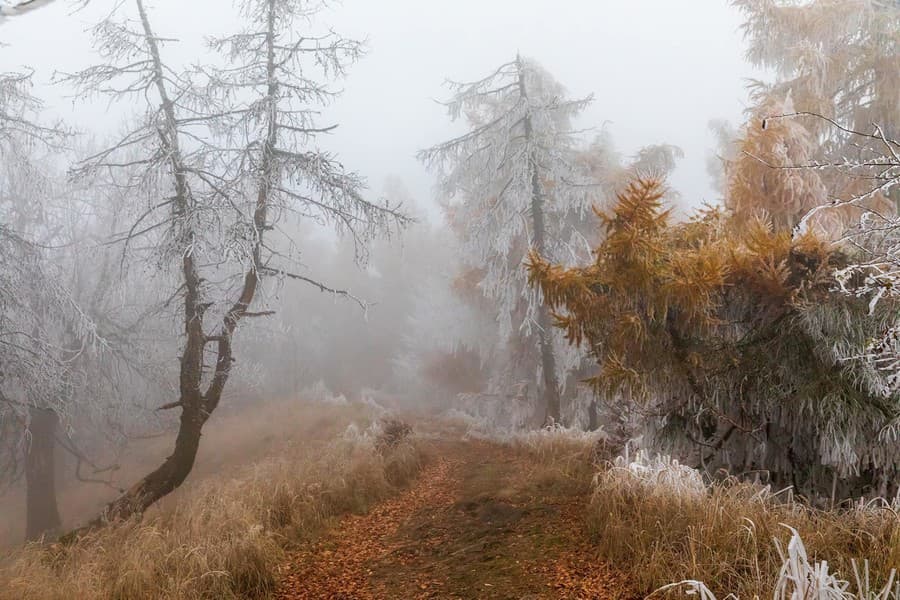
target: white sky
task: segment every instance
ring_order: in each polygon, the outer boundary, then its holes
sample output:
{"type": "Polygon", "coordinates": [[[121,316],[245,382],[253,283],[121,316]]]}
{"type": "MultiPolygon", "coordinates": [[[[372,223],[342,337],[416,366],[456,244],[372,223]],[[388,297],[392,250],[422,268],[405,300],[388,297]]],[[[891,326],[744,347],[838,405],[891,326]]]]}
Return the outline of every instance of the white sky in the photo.
{"type": "MultiPolygon", "coordinates": [[[[437,214],[431,202],[433,179],[414,158],[416,150],[444,140],[457,131],[434,100],[446,98],[445,79],[468,80],[482,77],[518,52],[536,58],[576,97],[593,92],[596,100],[579,125],[600,127],[605,121],[618,149],[628,155],[644,145],[665,142],[680,146],[686,154],[670,183],[692,206],[715,199],[706,170],[706,158],[715,145],[707,123],[720,117],[739,124],[746,99],[745,79],[760,75],[743,60],[744,44],[739,28],[741,15],[724,0],[346,0],[322,15],[321,20],[346,36],[369,39],[369,54],[350,71],[341,100],[325,110],[325,120],[341,124],[326,146],[339,152],[345,164],[368,177],[372,189],[379,192],[387,175],[400,175],[420,205],[437,214]]],[[[0,31],[0,69],[7,72],[28,65],[37,71],[38,82],[47,83],[54,70],[73,71],[94,61],[85,30],[96,16],[112,6],[112,0],[93,0],[87,10],[75,14],[67,0],[58,0],[50,6],[4,22],[0,31]]],[[[233,32],[241,26],[229,0],[148,0],[158,35],[180,39],[164,50],[173,63],[197,61],[203,36],[233,32]]],[[[64,90],[42,87],[52,109],[100,137],[119,121],[104,105],[73,107],[60,99],[64,90]]]]}

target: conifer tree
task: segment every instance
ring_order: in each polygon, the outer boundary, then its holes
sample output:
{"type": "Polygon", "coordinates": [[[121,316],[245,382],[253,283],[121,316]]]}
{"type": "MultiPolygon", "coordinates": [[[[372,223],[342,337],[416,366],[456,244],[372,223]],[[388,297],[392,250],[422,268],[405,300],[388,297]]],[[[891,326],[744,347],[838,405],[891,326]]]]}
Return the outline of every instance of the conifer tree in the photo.
{"type": "MultiPolygon", "coordinates": [[[[438,173],[451,225],[459,235],[466,263],[475,275],[479,291],[496,304],[501,353],[520,361],[536,347],[538,354],[536,363],[527,358],[518,367],[531,377],[538,374],[546,422],[560,421],[560,381],[573,362],[559,359],[549,317],[539,295],[528,288],[522,263],[530,248],[565,263],[587,255],[588,248],[583,237],[571,223],[582,218],[590,209],[589,182],[576,170],[575,151],[578,132],[573,129],[573,120],[591,101],[591,97],[566,99],[562,86],[533,60],[519,56],[483,79],[470,83],[450,83],[453,95],[447,105],[451,120],[464,119],[468,127],[467,133],[420,152],[420,158],[438,173]]],[[[511,364],[494,380],[494,387],[508,389],[515,379],[516,364],[511,364]]]]}
{"type": "Polygon", "coordinates": [[[896,322],[896,305],[887,303],[868,316],[866,302],[835,293],[835,278],[849,257],[811,233],[795,236],[760,219],[747,220],[720,209],[702,211],[687,223],[673,223],[663,203],[663,189],[657,180],[636,180],[621,193],[613,209],[599,214],[605,234],[590,265],[573,268],[556,265],[533,253],[528,264],[531,280],[541,288],[569,342],[587,349],[599,366],[591,382],[599,393],[615,393],[625,408],[633,406],[642,413],[648,441],[712,471],[722,467],[732,473],[765,472],[777,485],[793,485],[799,492],[817,497],[894,493],[900,464],[896,434],[900,404],[896,389],[884,394],[881,377],[873,365],[855,359],[885,327],[896,322]]]}
{"type": "Polygon", "coordinates": [[[745,14],[744,32],[748,42],[748,59],[757,66],[773,70],[776,76],[772,82],[754,82],[751,88],[751,103],[746,124],[737,143],[741,152],[725,161],[726,187],[725,204],[739,215],[750,217],[764,213],[776,227],[793,228],[814,208],[802,227],[834,239],[841,237],[844,228],[858,221],[860,206],[890,212],[900,197],[889,198],[866,177],[834,167],[883,155],[880,139],[860,137],[853,132],[871,132],[875,124],[886,139],[898,139],[900,112],[900,4],[891,0],[812,0],[797,3],[774,0],[736,0],[732,3],[745,14]]]}

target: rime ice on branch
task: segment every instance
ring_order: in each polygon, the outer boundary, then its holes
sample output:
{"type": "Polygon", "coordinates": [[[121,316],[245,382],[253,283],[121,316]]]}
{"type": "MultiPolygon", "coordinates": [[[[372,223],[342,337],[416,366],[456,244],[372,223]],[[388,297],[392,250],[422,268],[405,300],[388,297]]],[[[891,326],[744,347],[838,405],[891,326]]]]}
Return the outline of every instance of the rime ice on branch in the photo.
{"type": "Polygon", "coordinates": [[[540,348],[539,366],[533,367],[541,381],[547,421],[560,420],[560,380],[568,370],[557,355],[549,315],[538,294],[529,288],[522,264],[531,247],[554,260],[569,262],[589,256],[589,244],[574,225],[590,212],[592,183],[576,169],[576,148],[579,131],[574,130],[572,121],[593,98],[567,99],[561,86],[533,60],[519,56],[480,81],[450,84],[454,96],[446,104],[451,120],[464,119],[469,132],[418,153],[421,160],[438,173],[451,225],[459,236],[467,265],[482,273],[477,284],[483,294],[496,303],[501,341],[508,345],[519,334],[540,348]]]}
{"type": "Polygon", "coordinates": [[[178,71],[163,59],[166,40],[155,33],[143,0],[135,0],[132,19],[124,15],[125,5],[93,29],[98,50],[105,62],[63,78],[82,93],[140,102],[145,108],[136,125],[111,146],[83,160],[73,175],[99,180],[128,191],[144,208],[121,241],[131,247],[137,240],[153,249],[154,261],[179,278],[172,291],[182,302],[184,339],[180,365],[178,398],[162,408],[181,410],[180,428],[172,456],[105,509],[103,519],[119,519],[139,513],[180,485],[192,470],[203,425],[218,405],[235,361],[232,337],[244,319],[271,313],[265,306],[257,309],[267,276],[290,277],[307,282],[326,292],[353,297],[291,269],[298,264],[290,231],[298,219],[313,219],[354,237],[362,255],[367,240],[403,225],[407,219],[396,207],[365,200],[363,179],[316,146],[315,138],[333,128],[315,124],[319,109],[337,94],[323,82],[339,77],[360,54],[360,43],[331,34],[320,37],[301,33],[325,4],[293,0],[246,0],[239,5],[249,29],[211,43],[225,58],[223,67],[202,66],[187,72],[178,71]]]}

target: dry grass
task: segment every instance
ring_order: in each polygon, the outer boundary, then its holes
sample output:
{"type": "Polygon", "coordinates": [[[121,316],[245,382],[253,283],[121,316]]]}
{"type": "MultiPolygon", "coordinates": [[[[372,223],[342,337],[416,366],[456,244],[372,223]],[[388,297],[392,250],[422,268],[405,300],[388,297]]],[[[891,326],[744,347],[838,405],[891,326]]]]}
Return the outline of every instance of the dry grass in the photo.
{"type": "MultiPolygon", "coordinates": [[[[370,409],[359,405],[277,400],[229,411],[227,406],[215,413],[205,427],[203,438],[194,468],[186,486],[163,500],[154,510],[173,507],[180,502],[182,495],[209,476],[216,476],[227,470],[232,471],[278,453],[286,444],[331,440],[352,423],[359,423],[365,429],[375,417],[370,409]]],[[[71,529],[95,516],[106,504],[118,495],[115,489],[102,485],[79,482],[73,477],[74,465],[59,464],[58,496],[64,531],[71,529]]],[[[121,456],[114,459],[121,467],[115,473],[114,486],[127,489],[140,476],[153,470],[171,453],[177,429],[177,415],[172,414],[170,430],[160,437],[132,441],[121,456]]],[[[0,496],[0,551],[19,545],[24,538],[24,481],[18,487],[0,496]]],[[[114,461],[112,455],[100,453],[93,457],[103,464],[114,461]]]]}
{"type": "Polygon", "coordinates": [[[70,600],[74,598],[121,599],[163,598],[184,599],[266,598],[274,589],[278,568],[288,547],[315,536],[332,517],[350,512],[360,512],[395,492],[419,472],[420,454],[416,446],[405,438],[381,453],[376,448],[378,430],[352,426],[335,441],[299,440],[284,443],[276,455],[219,475],[211,476],[183,491],[178,501],[145,517],[143,521],[104,529],[67,546],[32,546],[15,553],[0,572],[0,599],[70,600]]]}
{"type": "Polygon", "coordinates": [[[645,594],[678,580],[703,580],[720,599],[730,593],[742,598],[766,597],[772,594],[784,562],[772,540],[778,539],[785,546],[792,533],[785,525],[795,528],[802,537],[811,560],[826,560],[832,572],[850,578],[853,572],[852,561],[869,561],[872,588],[887,583],[891,569],[900,565],[900,521],[895,511],[886,506],[858,506],[842,510],[818,511],[764,488],[733,482],[719,483],[697,493],[697,479],[670,462],[668,467],[643,460],[636,469],[622,460],[597,474],[588,523],[603,558],[629,572],[638,587],[637,592],[645,594]]]}
{"type": "Polygon", "coordinates": [[[519,433],[506,437],[505,442],[518,451],[526,456],[528,468],[521,473],[521,477],[528,480],[531,486],[540,489],[553,489],[558,492],[574,495],[590,492],[591,478],[599,461],[610,457],[603,454],[606,443],[606,436],[600,432],[586,432],[558,427],[554,427],[519,433]]]}
{"type": "MultiPolygon", "coordinates": [[[[852,561],[853,571],[852,581],[830,571],[827,561],[810,560],[803,541],[798,532],[791,527],[791,538],[786,547],[776,540],[776,546],[782,565],[772,594],[776,600],[798,599],[807,600],[897,600],[900,596],[900,584],[897,580],[894,568],[885,583],[872,580],[870,567],[867,561],[860,563],[852,561]]],[[[702,600],[717,600],[716,596],[702,581],[686,580],[670,584],[657,590],[655,594],[681,589],[688,595],[696,596],[702,600]]],[[[725,598],[733,598],[733,593],[725,598]]]]}

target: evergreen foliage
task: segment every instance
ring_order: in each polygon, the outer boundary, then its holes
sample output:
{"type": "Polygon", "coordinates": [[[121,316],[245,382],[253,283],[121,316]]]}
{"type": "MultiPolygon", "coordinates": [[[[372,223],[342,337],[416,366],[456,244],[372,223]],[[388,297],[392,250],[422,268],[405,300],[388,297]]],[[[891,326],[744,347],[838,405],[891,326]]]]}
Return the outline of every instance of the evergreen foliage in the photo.
{"type": "Polygon", "coordinates": [[[688,456],[711,472],[722,466],[732,473],[764,473],[779,485],[796,485],[802,492],[829,494],[837,476],[841,495],[895,491],[898,449],[891,425],[900,408],[897,396],[879,393],[879,376],[869,363],[855,359],[878,332],[897,318],[886,304],[869,317],[866,302],[835,293],[834,272],[846,263],[846,256],[810,233],[796,238],[761,219],[743,220],[724,210],[705,210],[686,223],[673,223],[663,203],[664,189],[659,180],[637,179],[619,194],[616,206],[610,212],[598,212],[605,234],[590,265],[573,269],[554,264],[532,252],[528,266],[531,281],[539,286],[571,343],[586,347],[597,360],[598,372],[589,380],[597,393],[625,405],[634,403],[645,416],[645,429],[658,444],[688,456]]]}

